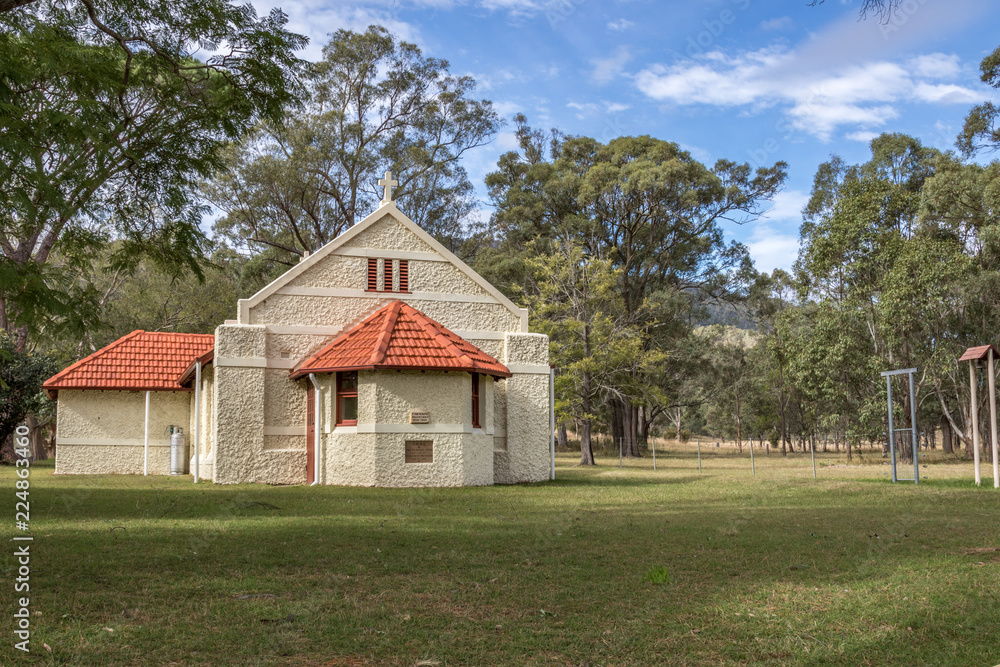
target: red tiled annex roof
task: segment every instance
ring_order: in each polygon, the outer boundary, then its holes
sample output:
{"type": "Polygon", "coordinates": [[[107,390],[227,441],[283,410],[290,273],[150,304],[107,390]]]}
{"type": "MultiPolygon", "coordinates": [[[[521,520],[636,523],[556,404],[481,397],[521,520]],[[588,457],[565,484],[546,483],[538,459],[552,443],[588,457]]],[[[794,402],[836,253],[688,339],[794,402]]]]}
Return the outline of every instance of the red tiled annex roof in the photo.
{"type": "Polygon", "coordinates": [[[993,349],[994,359],[1000,359],[1000,353],[991,345],[984,345],[982,346],[972,347],[967,349],[960,358],[959,361],[976,360],[986,359],[988,355],[989,350],[993,349]]]}
{"type": "Polygon", "coordinates": [[[333,342],[301,362],[291,371],[291,376],[296,379],[308,374],[363,369],[399,369],[461,371],[504,377],[511,377],[510,370],[494,358],[414,308],[398,299],[381,308],[351,329],[339,335],[333,342]]]}
{"type": "Polygon", "coordinates": [[[162,332],[148,332],[140,330],[131,333],[66,368],[43,383],[43,388],[54,399],[59,389],[88,389],[150,391],[176,391],[185,389],[178,382],[179,376],[198,357],[214,350],[214,336],[209,334],[189,334],[162,332]]]}

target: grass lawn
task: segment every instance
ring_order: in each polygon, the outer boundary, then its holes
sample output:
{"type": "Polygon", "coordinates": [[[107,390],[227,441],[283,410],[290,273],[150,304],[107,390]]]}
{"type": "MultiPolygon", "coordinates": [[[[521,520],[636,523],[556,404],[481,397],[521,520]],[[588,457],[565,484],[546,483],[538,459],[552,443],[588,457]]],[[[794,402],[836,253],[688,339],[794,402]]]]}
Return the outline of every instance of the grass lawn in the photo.
{"type": "MultiPolygon", "coordinates": [[[[701,475],[691,446],[660,453],[655,473],[648,458],[618,467],[617,458],[603,458],[596,469],[575,468],[576,454],[560,454],[555,483],[458,489],[394,489],[192,485],[190,477],[54,476],[51,461],[33,465],[31,480],[31,602],[33,629],[30,657],[14,651],[11,631],[0,648],[0,664],[139,665],[827,665],[995,665],[1000,662],[1000,491],[992,490],[992,469],[984,467],[984,488],[973,487],[971,464],[936,462],[923,469],[921,485],[888,483],[880,458],[865,456],[865,465],[847,466],[838,454],[819,456],[819,480],[814,482],[808,455],[757,457],[757,476],[751,477],[748,456],[708,448],[701,475]]],[[[16,599],[14,543],[6,541],[2,564],[4,621],[9,629],[16,599]]],[[[13,537],[14,469],[2,467],[0,481],[9,506],[6,533],[13,537]]]]}

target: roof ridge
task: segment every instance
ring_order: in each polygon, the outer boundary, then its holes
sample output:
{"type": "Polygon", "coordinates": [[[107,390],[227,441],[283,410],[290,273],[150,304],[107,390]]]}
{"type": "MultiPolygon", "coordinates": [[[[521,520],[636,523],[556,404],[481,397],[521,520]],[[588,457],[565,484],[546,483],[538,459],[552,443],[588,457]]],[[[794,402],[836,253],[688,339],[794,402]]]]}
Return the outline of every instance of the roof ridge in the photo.
{"type": "Polygon", "coordinates": [[[385,356],[399,317],[403,305],[402,301],[397,299],[390,303],[388,308],[383,307],[380,311],[385,311],[384,320],[369,361],[374,365],[384,362],[385,356]]]}
{"type": "Polygon", "coordinates": [[[146,332],[143,330],[136,330],[128,334],[80,359],[48,379],[43,384],[43,388],[47,385],[58,381],[66,375],[80,366],[109,352],[134,337],[146,332]]]}

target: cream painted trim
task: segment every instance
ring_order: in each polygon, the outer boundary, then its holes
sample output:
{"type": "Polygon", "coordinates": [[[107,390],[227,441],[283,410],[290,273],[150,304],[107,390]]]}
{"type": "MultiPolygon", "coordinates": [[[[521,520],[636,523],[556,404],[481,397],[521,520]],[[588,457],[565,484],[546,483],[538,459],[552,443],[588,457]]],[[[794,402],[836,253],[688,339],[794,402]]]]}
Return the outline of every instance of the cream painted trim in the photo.
{"type": "Polygon", "coordinates": [[[438,423],[426,424],[383,424],[366,423],[355,426],[357,433],[426,433],[430,434],[439,433],[472,433],[473,431],[471,424],[442,424],[438,423]]]}
{"type": "Polygon", "coordinates": [[[306,426],[264,426],[264,430],[263,434],[266,436],[306,436],[306,426]]]}
{"type": "Polygon", "coordinates": [[[319,326],[297,325],[269,325],[265,326],[267,334],[286,335],[337,335],[344,329],[338,326],[319,326]]]}
{"type": "Polygon", "coordinates": [[[499,437],[506,438],[506,427],[495,427],[493,433],[494,437],[499,437]]]}
{"type": "Polygon", "coordinates": [[[503,332],[482,330],[455,330],[454,333],[466,340],[495,340],[497,341],[504,340],[507,332],[503,332]]]}
{"type": "Polygon", "coordinates": [[[215,357],[214,363],[216,367],[258,368],[263,368],[267,367],[267,359],[261,358],[237,358],[215,357]]]}
{"type": "Polygon", "coordinates": [[[371,248],[340,248],[330,253],[338,256],[357,257],[370,257],[390,259],[402,259],[422,261],[443,262],[448,262],[448,259],[437,254],[417,251],[405,251],[383,250],[371,248]]]}
{"type": "MultiPolygon", "coordinates": [[[[342,332],[344,328],[337,326],[280,325],[266,325],[267,334],[286,335],[320,335],[333,336],[342,332]]],[[[480,330],[452,330],[456,334],[468,341],[481,340],[504,340],[507,333],[519,333],[511,332],[480,330]]]]}
{"type": "MultiPolygon", "coordinates": [[[[238,303],[239,322],[249,324],[249,310],[260,303],[327,256],[335,252],[363,231],[387,215],[392,217],[442,257],[451,263],[514,314],[520,317],[522,333],[528,333],[528,317],[527,310],[519,307],[461,260],[400,211],[394,203],[391,202],[375,210],[348,230],[300,262],[248,299],[241,299],[238,303]]],[[[387,256],[385,251],[378,251],[381,257],[387,256]]]]}
{"type": "Polygon", "coordinates": [[[335,426],[331,429],[330,424],[325,424],[324,429],[327,434],[342,435],[351,435],[359,433],[356,426],[335,426]]]}
{"type": "Polygon", "coordinates": [[[490,296],[426,292],[411,292],[407,293],[395,292],[373,292],[352,288],[295,287],[284,287],[273,293],[276,295],[322,297],[351,298],[382,299],[395,297],[408,301],[418,300],[423,301],[444,301],[453,302],[497,304],[496,299],[490,296]]]}
{"type": "Polygon", "coordinates": [[[298,360],[294,359],[268,358],[266,361],[266,368],[271,369],[283,369],[281,370],[291,369],[295,366],[298,360]]]}
{"type": "MultiPolygon", "coordinates": [[[[143,438],[66,438],[57,436],[56,441],[56,446],[122,446],[143,448],[144,444],[143,438]]],[[[149,447],[171,447],[169,439],[149,440],[149,447]]]]}
{"type": "Polygon", "coordinates": [[[549,375],[551,371],[550,366],[542,364],[507,364],[508,369],[513,373],[530,374],[542,374],[549,375]]]}

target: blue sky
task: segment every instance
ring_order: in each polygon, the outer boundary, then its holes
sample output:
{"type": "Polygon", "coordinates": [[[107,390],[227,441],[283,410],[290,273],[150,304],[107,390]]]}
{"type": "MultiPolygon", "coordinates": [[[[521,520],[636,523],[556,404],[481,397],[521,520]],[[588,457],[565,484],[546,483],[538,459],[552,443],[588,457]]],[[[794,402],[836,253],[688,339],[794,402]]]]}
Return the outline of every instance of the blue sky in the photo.
{"type": "MultiPolygon", "coordinates": [[[[492,100],[505,117],[524,112],[532,126],[592,136],[605,141],[620,135],[646,134],[676,142],[708,165],[721,158],[767,165],[782,159],[790,165],[788,183],[762,221],[726,228],[727,236],[747,244],[759,269],[789,268],[797,253],[800,216],[817,166],[835,153],[854,163],[866,160],[869,139],[883,131],[905,132],[941,149],[950,149],[970,106],[998,95],[979,81],[979,61],[1000,44],[1000,19],[988,0],[906,0],[887,24],[874,17],[858,21],[859,1],[830,0],[813,8],[804,0],[779,2],[756,0],[712,0],[681,2],[641,0],[253,0],[259,11],[281,6],[290,18],[290,28],[312,39],[302,56],[316,60],[330,33],[340,28],[360,30],[375,22],[421,47],[424,54],[448,60],[454,74],[470,74],[478,81],[478,94],[492,100]]],[[[515,147],[509,122],[494,142],[467,158],[465,166],[478,190],[500,154],[515,147]]]]}

